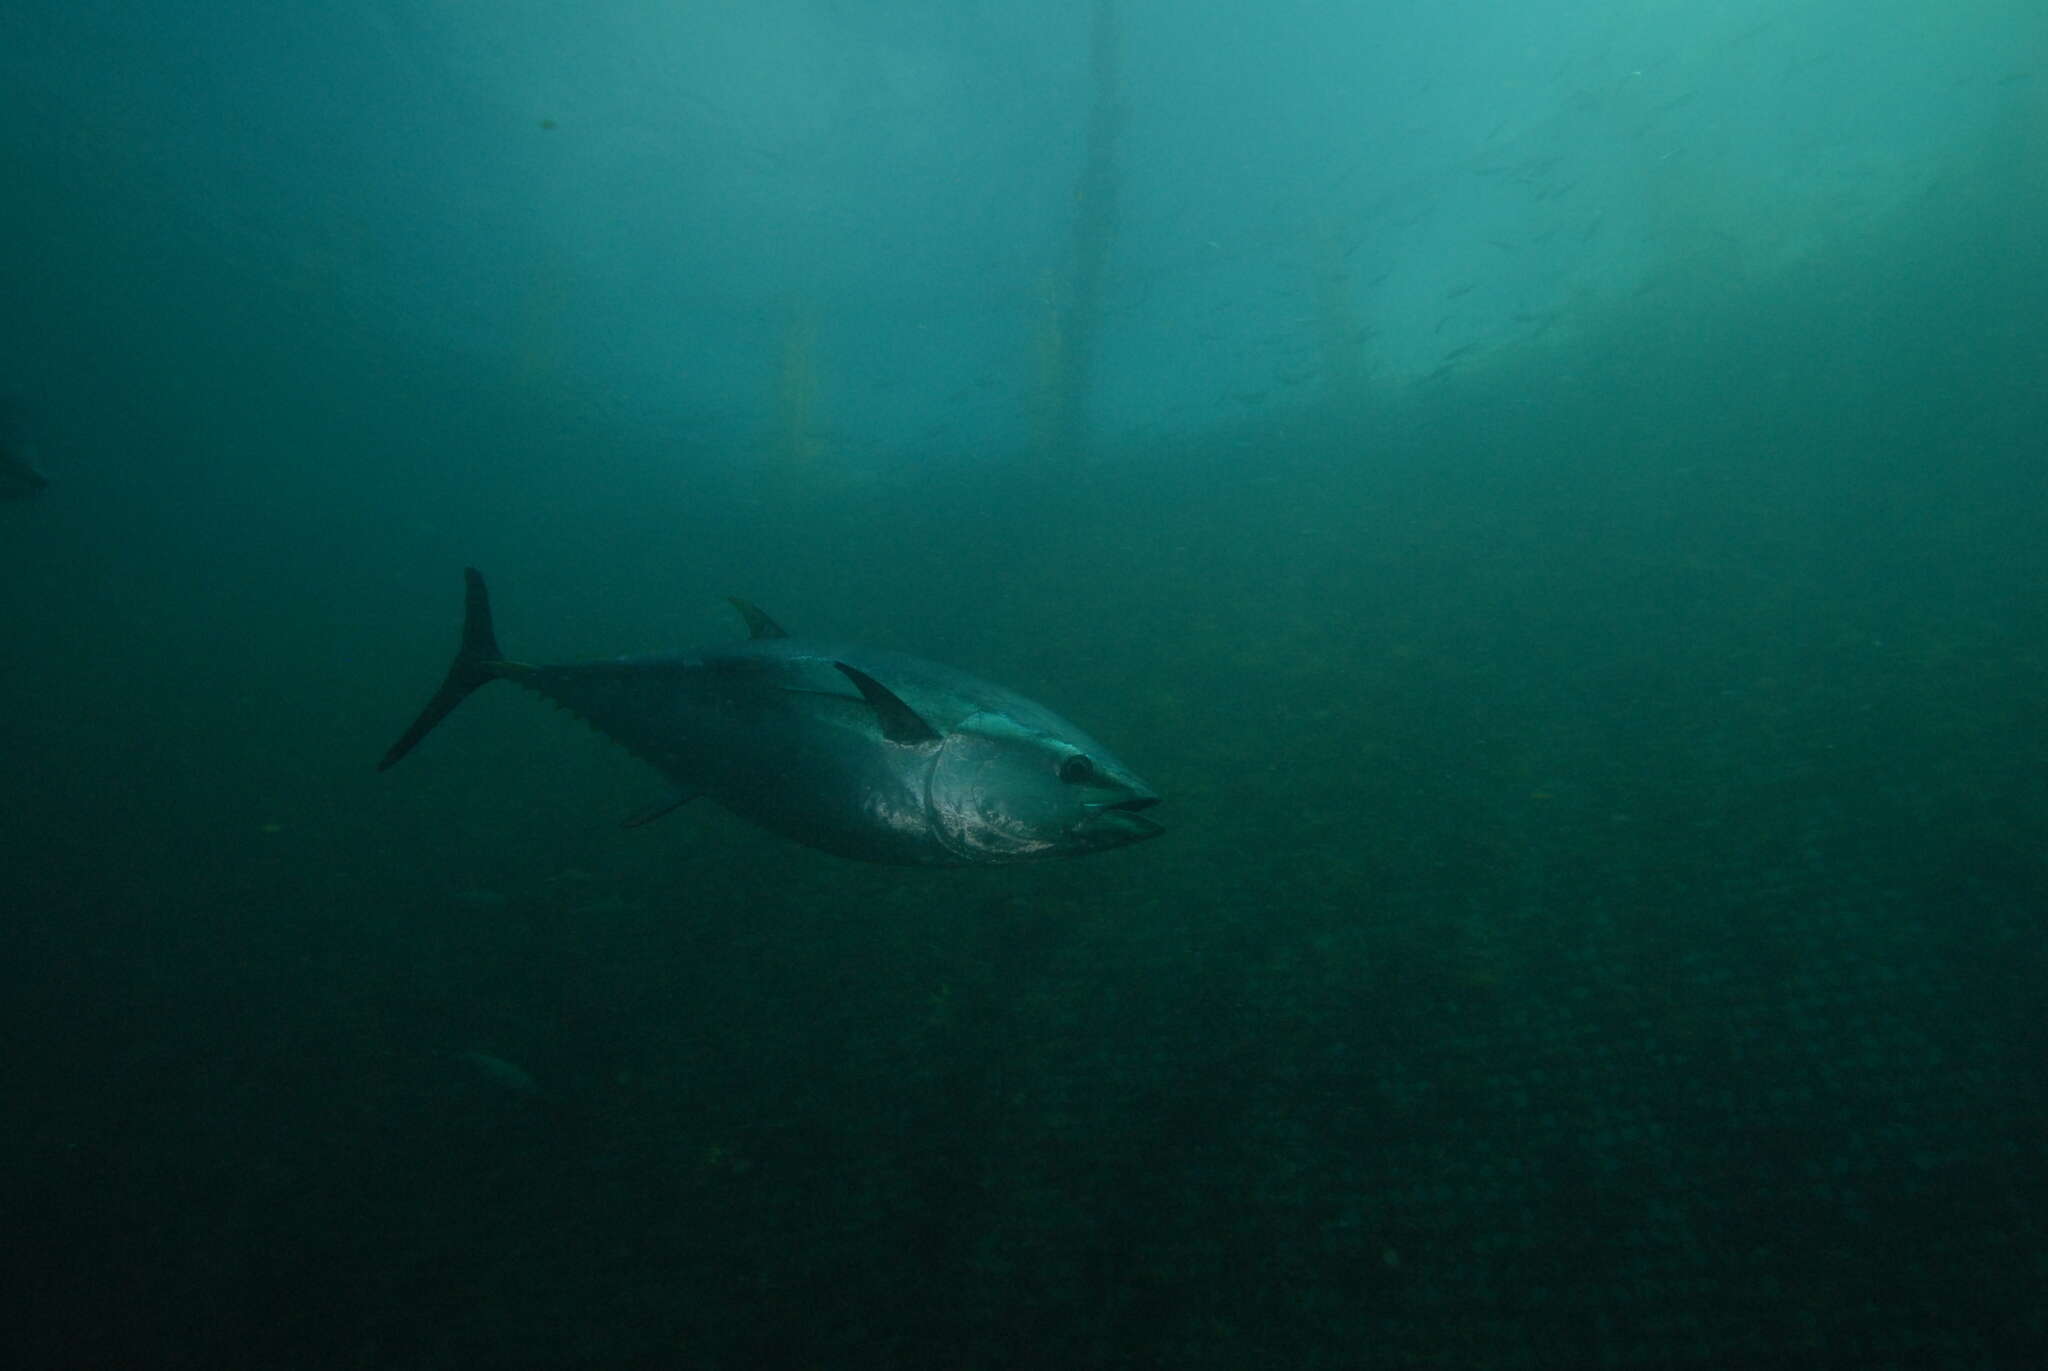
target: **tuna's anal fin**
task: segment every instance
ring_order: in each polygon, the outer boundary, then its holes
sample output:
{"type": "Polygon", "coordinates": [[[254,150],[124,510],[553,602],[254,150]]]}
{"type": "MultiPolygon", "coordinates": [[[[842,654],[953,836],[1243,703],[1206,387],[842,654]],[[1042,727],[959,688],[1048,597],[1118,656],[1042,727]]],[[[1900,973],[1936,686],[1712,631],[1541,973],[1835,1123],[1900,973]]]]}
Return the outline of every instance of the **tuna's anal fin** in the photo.
{"type": "Polygon", "coordinates": [[[504,662],[495,638],[487,589],[480,573],[474,568],[465,568],[465,615],[458,651],[441,685],[416,720],[388,750],[377,767],[381,771],[392,767],[474,690],[506,674],[511,664],[504,662]]]}
{"type": "Polygon", "coordinates": [[[787,633],[759,607],[745,600],[735,597],[727,597],[729,602],[742,616],[752,640],[788,637],[787,633]]]}
{"type": "Polygon", "coordinates": [[[909,745],[919,745],[939,741],[940,735],[898,696],[867,674],[843,662],[836,661],[832,664],[851,680],[878,715],[883,735],[890,742],[909,745]]]}

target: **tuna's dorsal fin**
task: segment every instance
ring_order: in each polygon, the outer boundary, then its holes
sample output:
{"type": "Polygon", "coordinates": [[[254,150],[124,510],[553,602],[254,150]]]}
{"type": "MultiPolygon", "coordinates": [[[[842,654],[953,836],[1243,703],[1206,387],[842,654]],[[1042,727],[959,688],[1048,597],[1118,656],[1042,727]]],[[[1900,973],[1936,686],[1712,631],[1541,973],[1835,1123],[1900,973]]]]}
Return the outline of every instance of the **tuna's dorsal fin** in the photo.
{"type": "Polygon", "coordinates": [[[623,821],[622,827],[629,829],[640,827],[653,822],[685,804],[695,797],[697,792],[679,787],[669,794],[639,809],[623,821]]]}
{"type": "Polygon", "coordinates": [[[760,608],[748,601],[735,597],[727,597],[730,604],[740,613],[753,640],[788,637],[787,633],[760,608]]]}
{"type": "Polygon", "coordinates": [[[867,674],[841,661],[832,664],[851,680],[879,717],[883,736],[890,742],[901,744],[923,744],[938,741],[941,736],[898,696],[867,674]]]}

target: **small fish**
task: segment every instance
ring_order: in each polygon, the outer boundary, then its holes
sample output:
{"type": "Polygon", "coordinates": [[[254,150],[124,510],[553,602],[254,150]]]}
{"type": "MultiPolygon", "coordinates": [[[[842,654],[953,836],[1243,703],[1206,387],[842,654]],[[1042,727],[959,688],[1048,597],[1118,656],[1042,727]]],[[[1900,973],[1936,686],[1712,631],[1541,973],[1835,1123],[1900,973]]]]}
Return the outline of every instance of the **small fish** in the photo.
{"type": "Polygon", "coordinates": [[[475,1069],[482,1077],[493,1085],[513,1094],[538,1099],[544,1093],[532,1075],[520,1066],[501,1057],[479,1050],[466,1050],[452,1054],[453,1058],[475,1069]]]}
{"type": "Polygon", "coordinates": [[[484,579],[467,568],[465,615],[459,650],[439,690],[378,766],[394,766],[471,692],[497,679],[511,680],[578,715],[665,775],[673,794],[628,820],[629,827],[649,822],[701,794],[765,829],[842,857],[886,863],[945,866],[995,864],[1075,855],[1142,842],[1163,830],[1143,812],[1161,797],[1104,747],[1049,709],[1004,688],[929,661],[854,645],[794,640],[753,604],[732,600],[751,633],[750,641],[691,654],[626,657],[580,664],[533,666],[506,659],[497,644],[484,579]]]}

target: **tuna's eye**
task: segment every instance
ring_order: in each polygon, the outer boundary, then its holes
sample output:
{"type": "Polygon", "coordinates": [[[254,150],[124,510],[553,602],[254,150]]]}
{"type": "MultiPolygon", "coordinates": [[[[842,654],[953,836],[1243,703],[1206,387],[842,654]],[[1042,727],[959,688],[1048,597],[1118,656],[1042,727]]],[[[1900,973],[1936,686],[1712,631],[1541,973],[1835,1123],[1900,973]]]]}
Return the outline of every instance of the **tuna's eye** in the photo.
{"type": "Polygon", "coordinates": [[[1096,767],[1086,755],[1075,754],[1068,757],[1060,763],[1058,773],[1060,780],[1069,784],[1084,784],[1094,779],[1096,775],[1096,767]]]}

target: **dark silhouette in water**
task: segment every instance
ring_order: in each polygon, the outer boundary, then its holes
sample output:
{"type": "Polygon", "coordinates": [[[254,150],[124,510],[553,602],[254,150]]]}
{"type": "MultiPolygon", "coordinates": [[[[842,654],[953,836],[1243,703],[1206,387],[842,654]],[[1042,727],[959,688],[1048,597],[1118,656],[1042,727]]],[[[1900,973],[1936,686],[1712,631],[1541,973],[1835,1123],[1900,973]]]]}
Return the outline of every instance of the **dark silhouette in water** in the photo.
{"type": "Polygon", "coordinates": [[[0,416],[0,499],[22,499],[38,494],[48,487],[48,479],[29,462],[10,426],[5,423],[4,416],[0,416]]]}

